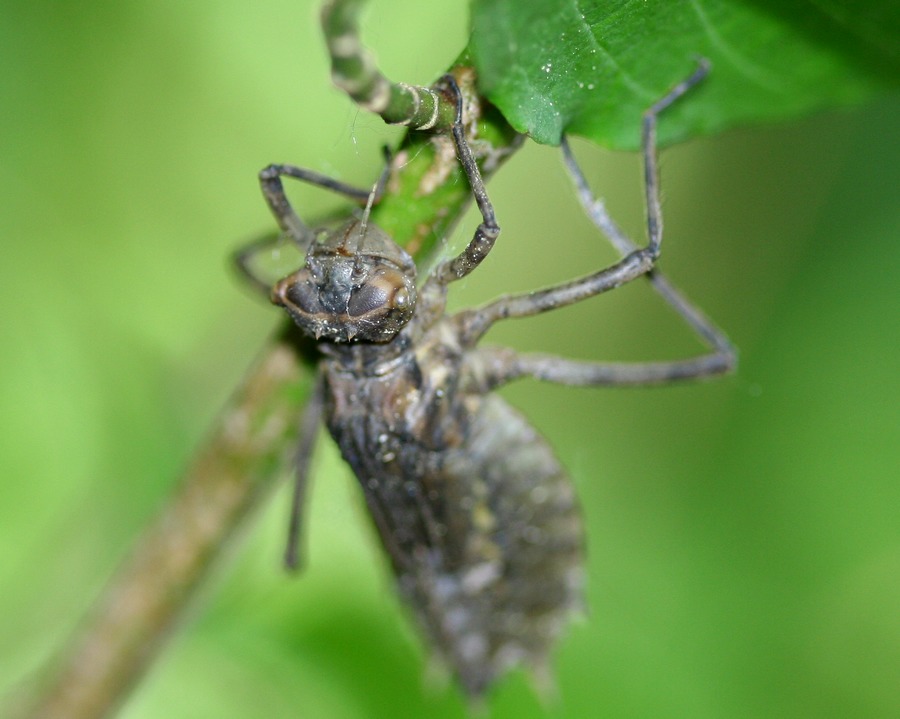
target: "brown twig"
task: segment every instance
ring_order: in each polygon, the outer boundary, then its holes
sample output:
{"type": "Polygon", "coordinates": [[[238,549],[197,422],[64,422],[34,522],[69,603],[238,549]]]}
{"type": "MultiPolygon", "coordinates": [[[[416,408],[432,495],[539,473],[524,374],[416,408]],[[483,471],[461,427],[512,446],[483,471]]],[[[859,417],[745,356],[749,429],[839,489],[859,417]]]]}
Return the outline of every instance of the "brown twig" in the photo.
{"type": "Polygon", "coordinates": [[[285,333],[272,342],[265,350],[213,432],[185,474],[180,485],[158,516],[150,523],[83,623],[80,631],[51,668],[34,699],[25,701],[16,713],[21,716],[45,719],[92,719],[110,715],[141,677],[182,613],[190,596],[243,518],[268,494],[291,446],[303,405],[303,365],[292,333],[285,333]]]}

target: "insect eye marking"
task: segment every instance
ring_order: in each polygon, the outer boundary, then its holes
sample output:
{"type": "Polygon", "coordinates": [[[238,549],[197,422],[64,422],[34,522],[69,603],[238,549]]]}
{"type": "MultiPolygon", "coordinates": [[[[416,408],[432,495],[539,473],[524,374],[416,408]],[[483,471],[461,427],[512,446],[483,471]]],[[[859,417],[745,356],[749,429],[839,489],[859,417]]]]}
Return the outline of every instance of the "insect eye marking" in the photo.
{"type": "Polygon", "coordinates": [[[395,291],[392,299],[394,307],[398,309],[404,309],[410,304],[410,294],[404,286],[395,291]]]}
{"type": "Polygon", "coordinates": [[[381,266],[372,273],[364,284],[353,290],[348,300],[347,311],[349,315],[355,317],[365,314],[381,311],[388,312],[392,310],[399,312],[405,316],[412,311],[413,295],[410,290],[411,283],[401,271],[388,266],[381,266]]]}
{"type": "Polygon", "coordinates": [[[321,305],[318,290],[314,281],[310,279],[306,279],[306,281],[298,281],[290,282],[283,294],[284,298],[291,304],[295,306],[298,310],[307,313],[315,313],[321,311],[321,305]]]}
{"type": "Polygon", "coordinates": [[[375,282],[371,282],[364,285],[354,292],[349,299],[347,306],[347,311],[350,316],[357,317],[379,309],[385,306],[388,302],[389,296],[385,288],[375,282]]]}

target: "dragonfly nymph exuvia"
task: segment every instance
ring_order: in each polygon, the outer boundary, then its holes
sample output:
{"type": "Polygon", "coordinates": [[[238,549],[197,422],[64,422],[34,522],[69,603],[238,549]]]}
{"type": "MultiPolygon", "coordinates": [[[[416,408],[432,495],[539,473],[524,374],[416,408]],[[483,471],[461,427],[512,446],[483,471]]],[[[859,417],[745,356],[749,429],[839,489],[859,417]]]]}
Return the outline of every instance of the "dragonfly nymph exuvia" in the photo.
{"type": "MultiPolygon", "coordinates": [[[[383,546],[389,556],[401,596],[412,609],[432,647],[457,676],[467,694],[477,698],[503,673],[516,665],[544,673],[552,647],[572,614],[584,604],[583,525],[572,481],[544,438],[493,390],[515,379],[530,378],[571,385],[594,386],[655,384],[722,373],[733,367],[734,353],[726,338],[655,270],[662,240],[655,131],[658,115],[706,76],[704,64],[645,112],[643,133],[648,239],[640,248],[623,235],[598,199],[594,198],[565,141],[562,154],[585,210],[622,256],[616,263],[569,282],[525,294],[505,296],[481,307],[445,313],[448,286],[474,271],[489,254],[501,230],[462,124],[462,98],[452,78],[445,78],[436,91],[453,93],[458,108],[451,138],[482,218],[472,238],[459,254],[441,261],[420,281],[412,257],[369,219],[369,208],[380,196],[386,178],[370,193],[291,165],[270,165],[260,175],[264,195],[282,231],[305,254],[305,264],[270,288],[251,271],[252,247],[239,255],[240,266],[317,344],[320,356],[314,393],[306,417],[297,472],[298,507],[310,463],[310,435],[321,417],[355,474],[383,546]],[[600,294],[644,276],[710,348],[709,354],[680,361],[624,364],[580,361],[479,344],[484,334],[498,321],[544,313],[600,294]],[[314,231],[300,219],[285,196],[281,177],[293,177],[337,192],[368,206],[334,230],[314,231]]],[[[296,562],[297,517],[293,518],[288,561],[296,562]]]]}

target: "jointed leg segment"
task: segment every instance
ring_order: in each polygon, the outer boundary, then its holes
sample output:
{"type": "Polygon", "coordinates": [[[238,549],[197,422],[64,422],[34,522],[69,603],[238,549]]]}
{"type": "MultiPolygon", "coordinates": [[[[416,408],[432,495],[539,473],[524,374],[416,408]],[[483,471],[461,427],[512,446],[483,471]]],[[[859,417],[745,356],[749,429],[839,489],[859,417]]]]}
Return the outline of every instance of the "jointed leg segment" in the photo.
{"type": "MultiPolygon", "coordinates": [[[[355,187],[313,171],[286,164],[271,164],[259,172],[259,180],[264,197],[281,229],[293,240],[305,248],[312,239],[312,231],[296,214],[285,194],[281,178],[289,177],[333,191],[360,202],[367,202],[373,191],[355,187]]],[[[377,203],[383,192],[388,177],[391,156],[389,148],[385,147],[383,151],[385,156],[385,168],[374,191],[375,195],[374,201],[377,203]]]]}
{"type": "Polygon", "coordinates": [[[281,234],[268,235],[259,240],[239,249],[234,256],[235,263],[246,279],[264,295],[268,295],[271,289],[270,283],[258,278],[252,269],[251,260],[259,252],[274,245],[286,236],[304,253],[314,238],[314,231],[300,219],[287,199],[281,177],[289,177],[336,192],[360,203],[377,203],[382,196],[390,173],[391,150],[386,145],[383,149],[385,165],[377,183],[372,190],[355,187],[313,171],[287,164],[272,164],[260,171],[259,178],[261,189],[265,199],[282,232],[281,234]]]}
{"type": "Polygon", "coordinates": [[[300,549],[301,527],[310,467],[316,437],[322,420],[324,383],[321,371],[316,374],[314,387],[303,416],[300,431],[300,438],[295,457],[295,479],[292,497],[288,536],[284,558],[285,567],[292,570],[300,569],[302,558],[300,549]]]}
{"type": "Polygon", "coordinates": [[[662,225],[656,142],[656,125],[658,115],[705,77],[709,69],[707,61],[702,61],[698,69],[645,112],[642,129],[642,148],[646,194],[648,244],[640,249],[624,235],[608,214],[602,202],[594,197],[565,140],[562,144],[565,163],[573,179],[581,202],[591,219],[624,257],[614,265],[582,278],[532,293],[503,297],[478,309],[460,313],[457,317],[465,343],[472,348],[495,322],[504,318],[530,316],[571,304],[615,288],[644,275],[660,295],[690,326],[713,351],[709,354],[694,358],[669,362],[623,363],[581,362],[548,355],[523,355],[504,348],[474,349],[470,361],[488,386],[494,387],[517,378],[526,376],[559,383],[577,385],[621,385],[656,384],[687,378],[696,378],[726,372],[735,365],[735,350],[721,331],[669,283],[654,267],[661,249],[662,225]]]}
{"type": "Polygon", "coordinates": [[[429,281],[443,285],[466,276],[479,265],[491,250],[500,232],[500,228],[496,221],[494,210],[489,198],[475,158],[465,137],[465,131],[462,120],[462,96],[456,81],[450,74],[442,78],[442,83],[455,96],[457,109],[455,121],[450,129],[460,162],[466,175],[478,208],[482,216],[482,221],[477,228],[471,241],[457,257],[439,264],[429,277],[429,281]]]}
{"type": "Polygon", "coordinates": [[[296,214],[286,196],[281,178],[289,177],[337,192],[355,200],[364,202],[369,197],[370,191],[348,185],[310,170],[286,164],[271,164],[259,172],[260,184],[264,197],[281,229],[292,239],[302,245],[308,244],[312,235],[311,231],[296,214]]]}

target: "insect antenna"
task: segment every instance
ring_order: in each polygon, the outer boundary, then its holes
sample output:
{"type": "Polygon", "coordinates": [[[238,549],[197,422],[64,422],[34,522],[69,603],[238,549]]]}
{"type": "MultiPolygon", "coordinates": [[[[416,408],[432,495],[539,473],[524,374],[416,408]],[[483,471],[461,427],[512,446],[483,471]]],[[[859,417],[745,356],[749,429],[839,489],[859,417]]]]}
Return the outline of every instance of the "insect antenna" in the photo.
{"type": "Polygon", "coordinates": [[[390,173],[391,149],[384,145],[383,150],[385,161],[385,166],[367,198],[366,204],[359,222],[359,230],[356,234],[357,245],[354,251],[355,258],[354,265],[354,273],[362,273],[363,261],[361,253],[367,230],[368,221],[373,207],[382,197],[390,173]]]}
{"type": "Polygon", "coordinates": [[[372,208],[382,188],[382,180],[380,177],[369,194],[359,224],[359,231],[355,233],[356,241],[356,246],[353,250],[354,260],[353,268],[354,276],[363,276],[364,272],[364,260],[362,254],[362,249],[364,244],[367,231],[367,227],[372,208]]]}
{"type": "Polygon", "coordinates": [[[369,218],[374,202],[376,196],[378,192],[380,180],[374,185],[371,192],[368,197],[360,222],[360,238],[365,235],[369,218]]]}
{"type": "Polygon", "coordinates": [[[371,211],[374,204],[380,200],[382,196],[390,174],[390,166],[392,154],[389,147],[383,146],[383,152],[385,160],[385,165],[378,179],[368,197],[360,223],[360,235],[364,236],[371,211]]]}

